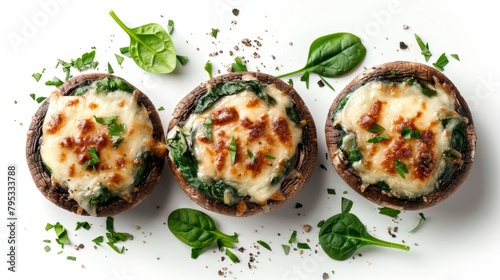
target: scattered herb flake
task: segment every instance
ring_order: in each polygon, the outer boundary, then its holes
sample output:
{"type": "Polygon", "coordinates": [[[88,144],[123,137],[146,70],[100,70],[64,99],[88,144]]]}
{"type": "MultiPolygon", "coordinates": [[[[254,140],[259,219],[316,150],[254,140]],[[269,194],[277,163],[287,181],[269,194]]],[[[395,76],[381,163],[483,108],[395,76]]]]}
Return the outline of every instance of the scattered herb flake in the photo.
{"type": "Polygon", "coordinates": [[[320,164],[320,168],[326,171],[327,171],[327,169],[325,165],[324,164],[320,164]]]}
{"type": "Polygon", "coordinates": [[[225,254],[230,258],[233,263],[239,263],[240,261],[239,259],[231,250],[227,249],[226,250],[225,254]]]}
{"type": "Polygon", "coordinates": [[[458,61],[460,61],[459,55],[457,54],[450,54],[450,56],[458,61]]]}
{"type": "Polygon", "coordinates": [[[114,71],[110,63],[108,61],[107,66],[108,72],[109,74],[113,74],[114,72],[114,71]]]}
{"type": "Polygon", "coordinates": [[[390,139],[390,137],[385,133],[381,133],[383,134],[378,135],[367,140],[367,142],[372,143],[378,143],[382,141],[390,139]]]}
{"type": "Polygon", "coordinates": [[[76,257],[74,256],[67,256],[67,260],[76,261],[76,257]]]}
{"type": "Polygon", "coordinates": [[[311,249],[309,245],[307,244],[309,243],[303,243],[299,242],[298,244],[297,242],[297,248],[302,249],[311,249]]]}
{"type": "Polygon", "coordinates": [[[174,21],[169,19],[168,21],[167,28],[167,32],[170,34],[168,35],[172,35],[173,34],[175,25],[174,26],[174,21]]]}
{"type": "Polygon", "coordinates": [[[204,134],[205,138],[210,142],[212,142],[212,115],[210,115],[205,119],[204,124],[204,129],[205,127],[204,134]]]}
{"type": "Polygon", "coordinates": [[[282,245],[283,250],[286,256],[287,255],[288,255],[290,251],[291,247],[289,245],[283,244],[282,245]]]}
{"type": "Polygon", "coordinates": [[[444,67],[449,63],[449,61],[445,53],[444,53],[440,55],[440,56],[434,64],[433,62],[433,66],[437,69],[441,71],[444,71],[444,67]]]}
{"type": "Polygon", "coordinates": [[[235,136],[232,136],[229,147],[230,153],[230,155],[231,163],[234,164],[236,159],[236,141],[234,137],[235,136]]]}
{"type": "Polygon", "coordinates": [[[405,174],[409,173],[406,166],[407,165],[402,162],[398,160],[394,160],[395,166],[395,168],[399,175],[404,179],[405,179],[405,174]]]}
{"type": "Polygon", "coordinates": [[[204,68],[205,70],[208,74],[210,79],[214,78],[213,77],[212,70],[212,64],[210,60],[208,60],[205,64],[204,68]]]}
{"type": "Polygon", "coordinates": [[[247,154],[252,164],[256,163],[255,162],[255,157],[252,151],[251,150],[247,148],[247,154]]]}
{"type": "Polygon", "coordinates": [[[54,79],[45,82],[45,85],[50,86],[54,86],[58,87],[62,85],[63,83],[63,81],[56,77],[52,78],[54,79]]]}
{"type": "Polygon", "coordinates": [[[432,55],[429,49],[429,45],[428,43],[424,43],[420,37],[416,34],[414,34],[416,40],[418,45],[419,45],[421,52],[425,59],[427,62],[432,55]]]}
{"type": "Polygon", "coordinates": [[[426,219],[426,218],[423,213],[420,212],[419,214],[420,218],[418,223],[416,227],[411,230],[410,233],[413,233],[417,231],[421,226],[426,219]]]}
{"type": "Polygon", "coordinates": [[[51,249],[51,247],[47,245],[45,246],[44,247],[45,252],[49,252],[51,249]]]}
{"type": "Polygon", "coordinates": [[[235,57],[234,61],[231,65],[232,72],[244,72],[248,71],[246,65],[245,65],[240,57],[235,57]]]}
{"type": "Polygon", "coordinates": [[[393,218],[397,218],[401,211],[396,209],[394,209],[387,207],[381,207],[377,209],[379,209],[379,213],[385,215],[389,216],[393,218]]]}
{"type": "Polygon", "coordinates": [[[336,190],[331,188],[328,188],[327,191],[328,194],[331,195],[336,195],[336,190]]]}
{"type": "Polygon", "coordinates": [[[75,230],[77,230],[81,228],[83,228],[87,230],[89,230],[91,227],[91,225],[86,221],[82,222],[77,222],[77,224],[75,230]]]}
{"type": "Polygon", "coordinates": [[[275,157],[269,154],[266,154],[263,156],[269,159],[275,159],[275,157]]]}
{"type": "Polygon", "coordinates": [[[375,124],[373,125],[369,128],[368,129],[369,132],[376,133],[380,132],[385,130],[385,128],[378,124],[375,124]]]}
{"type": "Polygon", "coordinates": [[[295,229],[292,233],[292,235],[290,237],[288,242],[290,243],[288,244],[291,244],[295,242],[297,236],[297,232],[295,229]]]}
{"type": "Polygon", "coordinates": [[[86,170],[90,165],[95,173],[96,169],[95,165],[100,162],[100,160],[97,151],[95,147],[91,147],[88,151],[87,149],[87,154],[91,156],[91,160],[90,158],[82,167],[82,170],[86,170]]]}
{"type": "Polygon", "coordinates": [[[406,126],[402,128],[401,134],[402,138],[406,139],[407,140],[411,138],[421,139],[421,134],[419,130],[413,130],[410,128],[406,126]]]}
{"type": "Polygon", "coordinates": [[[176,55],[176,57],[180,64],[184,66],[185,65],[186,65],[189,59],[187,56],[180,55],[176,55]]]}
{"type": "Polygon", "coordinates": [[[101,245],[104,241],[104,237],[103,236],[99,236],[95,238],[91,241],[93,242],[97,244],[97,245],[101,245]]]}
{"type": "Polygon", "coordinates": [[[119,65],[121,66],[124,60],[124,57],[120,55],[116,54],[115,53],[115,57],[118,64],[119,65]]]}
{"type": "Polygon", "coordinates": [[[217,36],[220,30],[216,28],[212,28],[211,31],[211,35],[212,37],[217,38],[217,36]]]}
{"type": "Polygon", "coordinates": [[[265,248],[270,251],[272,251],[271,247],[265,242],[261,240],[258,240],[257,243],[265,248]]]}

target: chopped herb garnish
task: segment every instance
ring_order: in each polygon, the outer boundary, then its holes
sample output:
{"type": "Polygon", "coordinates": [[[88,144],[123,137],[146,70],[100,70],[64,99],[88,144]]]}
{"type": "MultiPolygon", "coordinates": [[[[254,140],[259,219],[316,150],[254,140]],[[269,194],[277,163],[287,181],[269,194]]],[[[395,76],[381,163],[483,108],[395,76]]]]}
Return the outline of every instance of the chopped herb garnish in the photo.
{"type": "Polygon", "coordinates": [[[271,247],[265,242],[261,240],[258,240],[257,243],[265,248],[270,251],[272,251],[271,247]]]}
{"type": "Polygon", "coordinates": [[[47,245],[44,247],[45,252],[49,252],[51,249],[51,247],[47,245]]]}
{"type": "Polygon", "coordinates": [[[67,256],[67,260],[69,260],[76,261],[76,257],[74,256],[67,256]]]}
{"type": "Polygon", "coordinates": [[[420,212],[419,214],[420,218],[418,223],[417,226],[410,231],[412,233],[419,229],[423,223],[426,219],[423,213],[420,212]]]}
{"type": "Polygon", "coordinates": [[[248,156],[249,157],[252,164],[256,163],[255,162],[255,157],[251,150],[247,148],[247,152],[248,156]]]}
{"type": "Polygon", "coordinates": [[[188,56],[178,55],[176,55],[177,60],[178,60],[181,65],[186,65],[189,60],[188,56]]]}
{"type": "Polygon", "coordinates": [[[124,57],[120,55],[116,54],[115,53],[115,57],[118,64],[118,65],[122,66],[121,65],[123,62],[124,61],[124,57]]]}
{"type": "Polygon", "coordinates": [[[331,195],[336,195],[336,190],[331,188],[328,188],[327,191],[328,194],[331,195]]]}
{"type": "Polygon", "coordinates": [[[437,95],[437,91],[431,88],[425,83],[420,83],[420,84],[422,88],[422,93],[427,96],[430,97],[437,95]]]}
{"type": "Polygon", "coordinates": [[[236,141],[234,137],[235,136],[232,136],[229,147],[230,153],[230,155],[231,163],[234,164],[236,159],[236,141]]]}
{"type": "Polygon", "coordinates": [[[444,67],[448,64],[449,61],[445,53],[444,53],[440,55],[440,56],[434,64],[433,62],[433,66],[437,69],[441,71],[444,71],[444,67]]]}
{"type": "Polygon", "coordinates": [[[379,213],[385,215],[389,216],[393,218],[397,218],[401,211],[396,209],[394,209],[387,207],[381,207],[377,209],[379,209],[379,213]]]}
{"type": "Polygon", "coordinates": [[[122,123],[118,124],[117,121],[118,116],[107,117],[103,118],[94,116],[94,118],[96,122],[104,125],[108,125],[108,132],[111,137],[113,144],[115,148],[124,140],[120,137],[125,130],[125,125],[122,123]]]}
{"type": "Polygon", "coordinates": [[[396,74],[397,74],[395,69],[391,69],[390,72],[392,77],[396,76],[396,74]]]}
{"type": "Polygon", "coordinates": [[[290,243],[288,244],[291,244],[295,242],[297,236],[297,232],[298,231],[294,230],[288,242],[290,243]]]}
{"type": "Polygon", "coordinates": [[[84,221],[86,222],[77,222],[77,224],[75,230],[77,230],[81,228],[83,228],[87,230],[88,230],[92,227],[91,226],[88,222],[84,221]]]}
{"type": "Polygon", "coordinates": [[[248,71],[246,66],[243,62],[240,57],[235,57],[235,62],[231,64],[232,68],[232,72],[244,72],[248,71]]]}
{"type": "Polygon", "coordinates": [[[96,69],[99,63],[96,61],[94,61],[95,55],[95,50],[92,50],[92,51],[84,53],[81,57],[75,59],[71,59],[69,63],[60,59],[58,61],[56,68],[57,68],[60,64],[63,69],[63,70],[66,75],[65,79],[67,82],[71,76],[71,68],[74,68],[80,71],[82,71],[88,69],[96,69]]]}
{"type": "Polygon", "coordinates": [[[376,133],[380,132],[385,130],[386,129],[378,124],[375,124],[373,125],[369,128],[368,129],[369,132],[376,133]]]}
{"type": "Polygon", "coordinates": [[[156,110],[160,111],[164,111],[166,109],[162,106],[161,106],[156,110]]]}
{"type": "Polygon", "coordinates": [[[120,53],[125,56],[130,57],[131,57],[130,51],[128,46],[124,47],[121,47],[120,49],[120,53]]]}
{"type": "Polygon", "coordinates": [[[286,256],[287,255],[288,255],[290,251],[291,247],[289,245],[283,244],[282,245],[283,250],[286,256]]]}
{"type": "Polygon", "coordinates": [[[107,66],[108,72],[109,74],[113,74],[114,72],[114,71],[110,63],[108,61],[107,66]]]}
{"type": "Polygon", "coordinates": [[[372,143],[378,143],[382,141],[390,139],[390,137],[385,133],[381,133],[383,134],[378,135],[367,140],[367,142],[372,143]]]}
{"type": "Polygon", "coordinates": [[[211,31],[211,33],[212,37],[217,38],[217,36],[220,30],[216,28],[212,28],[211,31]]]}
{"type": "Polygon", "coordinates": [[[300,76],[300,81],[305,82],[306,86],[306,89],[309,89],[309,85],[310,75],[309,71],[305,71],[301,77],[300,76]]]}
{"type": "Polygon", "coordinates": [[[320,164],[320,168],[326,171],[327,171],[327,169],[325,165],[324,164],[320,164]]]}
{"type": "Polygon", "coordinates": [[[457,54],[450,54],[450,56],[458,61],[460,61],[459,55],[457,54]]]}
{"type": "Polygon", "coordinates": [[[395,165],[395,169],[400,176],[404,179],[405,179],[405,174],[409,173],[408,172],[406,165],[402,162],[398,160],[394,160],[395,165]]]}
{"type": "Polygon", "coordinates": [[[212,142],[212,115],[210,115],[205,119],[204,124],[204,129],[205,127],[204,134],[205,138],[210,142],[212,142]]]}
{"type": "Polygon", "coordinates": [[[103,236],[99,236],[95,238],[91,241],[93,242],[97,244],[97,245],[101,245],[104,241],[104,237],[103,236]]]}
{"type": "Polygon", "coordinates": [[[92,167],[94,173],[96,170],[96,169],[95,165],[100,162],[100,160],[97,151],[95,147],[91,147],[87,152],[91,157],[83,166],[82,169],[85,170],[90,166],[92,167]]]}
{"type": "Polygon", "coordinates": [[[43,240],[44,243],[51,243],[51,240],[47,239],[43,240]]]}
{"type": "Polygon", "coordinates": [[[424,43],[420,37],[416,34],[414,34],[416,40],[421,50],[421,54],[424,56],[425,60],[426,61],[430,60],[429,59],[432,55],[429,49],[429,45],[428,43],[424,43]]]}
{"type": "Polygon", "coordinates": [[[112,217],[107,217],[106,220],[106,229],[107,231],[106,236],[108,240],[107,244],[116,252],[120,254],[121,254],[125,251],[125,247],[118,248],[115,244],[116,243],[121,241],[122,242],[126,241],[129,239],[130,235],[129,233],[117,232],[114,229],[114,218],[112,217]]]}
{"type": "Polygon", "coordinates": [[[168,22],[167,27],[167,31],[169,35],[173,35],[172,34],[174,30],[175,24],[174,26],[174,21],[169,19],[168,22]]]}
{"type": "Polygon", "coordinates": [[[33,93],[29,95],[31,96],[30,97],[38,103],[44,102],[43,101],[47,98],[45,97],[35,97],[37,96],[33,93]]]}
{"type": "Polygon", "coordinates": [[[208,60],[205,64],[204,68],[205,70],[208,74],[210,79],[214,78],[213,77],[212,72],[212,64],[210,60],[208,60]]]}
{"type": "Polygon", "coordinates": [[[269,159],[275,159],[275,157],[269,154],[264,154],[264,158],[265,157],[269,159]]]}
{"type": "Polygon", "coordinates": [[[54,86],[58,87],[62,85],[63,83],[63,81],[56,77],[53,78],[53,79],[46,82],[45,81],[45,85],[50,86],[54,86]]]}
{"type": "Polygon", "coordinates": [[[335,90],[331,84],[322,76],[321,75],[319,76],[322,82],[326,85],[333,91],[335,92],[335,90]]]}
{"type": "Polygon", "coordinates": [[[42,73],[36,73],[32,74],[32,77],[37,81],[35,82],[39,82],[39,81],[41,78],[43,73],[44,73],[45,69],[45,67],[42,72],[42,73]]]}
{"type": "Polygon", "coordinates": [[[64,247],[65,244],[70,244],[70,242],[66,228],[64,228],[58,221],[57,223],[53,225],[48,223],[45,228],[46,232],[47,231],[53,228],[56,234],[56,238],[55,241],[63,247],[64,247]]]}
{"type": "Polygon", "coordinates": [[[407,140],[411,138],[421,139],[421,134],[419,130],[412,130],[411,128],[404,126],[401,133],[402,138],[407,139],[407,140]]]}
{"type": "Polygon", "coordinates": [[[226,253],[225,251],[226,256],[228,256],[233,263],[239,263],[240,261],[238,257],[230,250],[227,247],[226,249],[226,253]]]}
{"type": "Polygon", "coordinates": [[[297,243],[297,248],[302,249],[311,249],[309,245],[307,244],[309,243],[299,243],[301,242],[297,243]]]}
{"type": "Polygon", "coordinates": [[[323,225],[325,221],[323,220],[322,220],[318,222],[317,227],[319,228],[323,225]]]}

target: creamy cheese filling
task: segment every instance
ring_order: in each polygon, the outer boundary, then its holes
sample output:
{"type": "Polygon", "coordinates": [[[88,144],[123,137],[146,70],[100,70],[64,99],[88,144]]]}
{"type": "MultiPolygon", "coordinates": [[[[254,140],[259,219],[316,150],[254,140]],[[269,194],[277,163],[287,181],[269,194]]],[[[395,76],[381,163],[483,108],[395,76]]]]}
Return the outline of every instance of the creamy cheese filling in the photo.
{"type": "Polygon", "coordinates": [[[198,163],[197,177],[208,184],[220,180],[235,188],[240,196],[249,196],[252,202],[265,205],[267,200],[279,197],[282,180],[274,181],[286,171],[287,161],[291,161],[296,154],[298,145],[302,138],[302,127],[289,119],[286,110],[293,105],[292,98],[272,84],[267,86],[264,91],[273,100],[272,104],[257,97],[255,93],[248,89],[238,93],[220,98],[213,106],[199,114],[192,114],[180,129],[190,132],[192,144],[192,152],[198,163]],[[211,131],[207,138],[207,129],[211,131]]]}
{"type": "Polygon", "coordinates": [[[456,116],[453,98],[444,89],[439,86],[435,88],[436,95],[427,96],[423,93],[421,84],[404,82],[396,83],[377,81],[371,81],[352,92],[343,109],[334,116],[334,126],[340,125],[348,134],[342,139],[343,149],[348,151],[348,145],[354,140],[361,155],[361,159],[353,163],[352,167],[359,173],[365,187],[371,184],[385,182],[396,196],[417,197],[431,192],[438,184],[438,179],[446,164],[442,153],[450,149],[450,134],[454,124],[443,126],[441,120],[447,117],[456,116]]]}
{"type": "Polygon", "coordinates": [[[112,92],[101,92],[97,93],[95,87],[91,87],[82,96],[62,96],[58,90],[51,94],[50,101],[43,127],[42,144],[40,150],[44,164],[50,169],[53,186],[59,185],[68,190],[69,196],[77,202],[80,208],[92,215],[96,215],[96,205],[91,202],[104,192],[130,201],[138,169],[144,164],[143,157],[145,153],[153,149],[158,144],[153,137],[153,127],[146,108],[137,103],[137,92],[130,93],[119,90],[112,92]],[[118,132],[110,133],[113,127],[109,124],[97,122],[95,118],[115,118],[115,124],[123,127],[118,132]]]}

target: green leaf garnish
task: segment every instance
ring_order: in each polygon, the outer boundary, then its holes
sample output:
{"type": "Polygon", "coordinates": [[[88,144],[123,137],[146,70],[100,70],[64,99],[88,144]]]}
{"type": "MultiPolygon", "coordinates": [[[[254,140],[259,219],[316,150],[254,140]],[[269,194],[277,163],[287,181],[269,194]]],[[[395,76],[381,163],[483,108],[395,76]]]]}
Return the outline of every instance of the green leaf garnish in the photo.
{"type": "Polygon", "coordinates": [[[420,48],[421,52],[425,59],[427,62],[432,55],[429,49],[429,45],[428,43],[424,43],[420,37],[416,34],[414,34],[416,40],[420,48]]]}
{"type": "Polygon", "coordinates": [[[372,143],[378,143],[382,141],[390,139],[390,137],[385,133],[381,133],[383,134],[378,135],[367,140],[367,142],[372,143]]]}
{"type": "Polygon", "coordinates": [[[460,61],[459,55],[457,54],[451,54],[449,55],[458,61],[460,61]]]}
{"type": "Polygon", "coordinates": [[[211,31],[211,35],[212,37],[217,38],[217,36],[220,30],[216,28],[212,28],[211,31]]]}
{"type": "Polygon", "coordinates": [[[167,31],[169,35],[172,35],[175,26],[174,21],[169,19],[168,22],[167,27],[167,31]]]}
{"type": "Polygon", "coordinates": [[[210,60],[208,60],[205,64],[204,69],[208,74],[210,79],[214,78],[213,77],[212,72],[212,64],[210,60]]]}
{"type": "Polygon", "coordinates": [[[92,147],[86,152],[92,157],[83,165],[82,169],[85,170],[90,166],[92,167],[94,173],[96,170],[95,165],[100,162],[100,160],[97,151],[95,147],[92,147]]]}
{"type": "Polygon", "coordinates": [[[287,255],[288,255],[290,251],[291,247],[289,245],[283,244],[282,245],[283,250],[286,256],[287,255]]]}
{"type": "Polygon", "coordinates": [[[380,132],[385,130],[386,129],[378,124],[375,124],[373,125],[369,128],[368,129],[369,132],[376,133],[380,132]]]}
{"type": "Polygon", "coordinates": [[[110,63],[108,61],[107,65],[108,71],[109,74],[113,74],[114,72],[114,71],[110,63]]]}
{"type": "Polygon", "coordinates": [[[290,237],[288,242],[290,243],[288,244],[291,244],[295,242],[297,236],[297,232],[295,229],[290,237]]]}
{"type": "Polygon", "coordinates": [[[89,230],[91,227],[89,223],[85,221],[83,222],[77,222],[77,226],[76,226],[75,230],[77,230],[81,228],[83,228],[87,230],[89,230]]]}
{"type": "Polygon", "coordinates": [[[93,242],[97,244],[97,245],[101,245],[104,241],[104,237],[103,236],[99,236],[95,238],[91,241],[93,242]]]}
{"type": "Polygon", "coordinates": [[[186,65],[189,60],[188,56],[178,55],[176,55],[177,60],[178,60],[181,65],[186,65]]]}
{"type": "Polygon", "coordinates": [[[417,226],[410,231],[412,233],[418,230],[426,219],[423,213],[419,213],[420,218],[418,223],[417,226]]]}
{"type": "Polygon", "coordinates": [[[212,115],[210,115],[205,119],[204,124],[204,129],[205,127],[204,133],[205,139],[206,137],[209,142],[212,142],[212,115]]]}
{"type": "Polygon", "coordinates": [[[252,164],[255,163],[255,159],[254,155],[251,150],[247,148],[247,154],[250,159],[250,160],[252,164]]]}
{"type": "Polygon", "coordinates": [[[433,62],[433,66],[437,69],[441,71],[444,71],[444,67],[448,64],[449,61],[445,53],[444,53],[440,55],[440,56],[434,64],[433,62]]]}
{"type": "Polygon", "coordinates": [[[229,147],[230,153],[230,155],[231,163],[234,164],[236,159],[236,141],[234,137],[235,136],[232,136],[229,147]]]}
{"type": "Polygon", "coordinates": [[[232,70],[232,72],[244,72],[248,71],[246,66],[243,62],[240,57],[235,57],[235,62],[231,64],[232,70]]]}
{"type": "Polygon", "coordinates": [[[405,174],[408,174],[408,170],[407,169],[406,164],[398,160],[394,160],[395,165],[395,169],[400,176],[404,179],[405,179],[405,174]]]}
{"type": "Polygon", "coordinates": [[[233,263],[239,263],[240,261],[238,257],[230,250],[226,248],[226,253],[225,251],[226,256],[228,256],[233,263]]]}
{"type": "Polygon", "coordinates": [[[421,134],[419,130],[412,130],[411,128],[404,126],[401,132],[401,134],[402,138],[407,139],[407,140],[411,138],[421,139],[421,134]]]}
{"type": "Polygon", "coordinates": [[[115,53],[115,57],[118,64],[118,65],[122,66],[121,65],[123,62],[124,61],[124,57],[120,55],[116,54],[115,53]]]}
{"type": "Polygon", "coordinates": [[[311,249],[309,245],[306,243],[299,243],[301,242],[297,243],[297,248],[302,249],[311,249]]]}
{"type": "Polygon", "coordinates": [[[275,157],[269,154],[264,154],[264,158],[265,157],[269,159],[275,159],[275,157]]]}
{"type": "Polygon", "coordinates": [[[387,207],[381,207],[377,209],[379,209],[379,213],[385,215],[389,216],[393,218],[397,218],[401,211],[396,209],[394,209],[387,207]]]}
{"type": "Polygon", "coordinates": [[[265,248],[270,251],[272,251],[271,247],[265,242],[261,240],[258,240],[257,243],[265,248]]]}
{"type": "Polygon", "coordinates": [[[56,77],[53,78],[53,79],[46,82],[45,81],[45,85],[50,86],[54,86],[58,87],[62,85],[63,83],[63,81],[56,77]]]}

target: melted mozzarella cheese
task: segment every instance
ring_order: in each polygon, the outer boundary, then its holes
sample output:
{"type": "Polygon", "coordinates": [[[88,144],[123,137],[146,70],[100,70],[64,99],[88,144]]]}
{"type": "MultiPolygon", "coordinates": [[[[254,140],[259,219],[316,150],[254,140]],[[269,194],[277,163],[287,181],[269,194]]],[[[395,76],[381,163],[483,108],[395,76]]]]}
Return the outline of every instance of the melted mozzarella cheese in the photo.
{"type": "Polygon", "coordinates": [[[271,105],[260,99],[252,91],[248,90],[221,98],[210,108],[199,114],[192,114],[182,128],[193,132],[193,152],[198,162],[198,178],[206,182],[221,180],[232,186],[243,196],[248,195],[253,202],[263,205],[276,194],[280,192],[281,182],[272,184],[271,180],[284,172],[285,162],[293,157],[297,152],[297,147],[302,138],[302,128],[287,117],[286,108],[292,107],[292,100],[290,96],[278,89],[274,84],[266,86],[265,93],[274,99],[275,103],[271,105]],[[205,120],[212,118],[212,127],[211,141],[207,140],[205,120]],[[232,162],[230,149],[232,138],[236,144],[236,151],[234,161],[232,162]]]}
{"type": "Polygon", "coordinates": [[[41,154],[43,161],[50,169],[53,186],[59,185],[67,189],[71,198],[77,202],[80,208],[85,210],[91,215],[95,215],[96,206],[90,204],[90,199],[95,198],[102,188],[107,188],[111,194],[129,200],[134,187],[135,175],[137,170],[143,162],[138,158],[140,154],[157,148],[157,142],[153,137],[153,127],[146,108],[137,103],[137,95],[121,91],[106,93],[101,92],[96,93],[95,89],[91,89],[81,96],[62,96],[57,89],[50,97],[50,101],[43,127],[41,154]],[[124,124],[125,130],[118,136],[124,139],[115,149],[113,143],[113,137],[109,133],[109,126],[96,122],[95,118],[106,118],[117,117],[116,124],[124,124]],[[92,148],[96,149],[99,161],[95,166],[84,168],[85,163],[92,158],[88,152],[92,148]]]}
{"type": "Polygon", "coordinates": [[[335,125],[339,125],[349,133],[342,143],[349,143],[353,136],[362,155],[362,159],[356,162],[352,166],[359,174],[363,182],[364,187],[383,181],[391,188],[396,196],[415,197],[426,194],[433,190],[438,184],[438,178],[445,165],[442,154],[450,148],[450,127],[445,128],[440,122],[440,116],[454,114],[454,99],[440,87],[436,88],[437,95],[429,97],[423,94],[421,86],[416,83],[411,85],[406,82],[398,83],[389,83],[377,81],[372,81],[360,87],[353,92],[342,110],[336,114],[334,121],[335,125]],[[402,137],[402,130],[405,126],[421,133],[422,137],[406,139],[402,137]],[[375,123],[381,126],[386,130],[375,133],[369,132],[363,122],[372,118],[370,125],[375,123]],[[398,173],[395,167],[395,160],[405,164],[408,172],[402,176],[398,173]],[[377,143],[370,143],[368,140],[384,132],[390,138],[377,143]],[[423,156],[433,164],[424,161],[423,156]]]}

